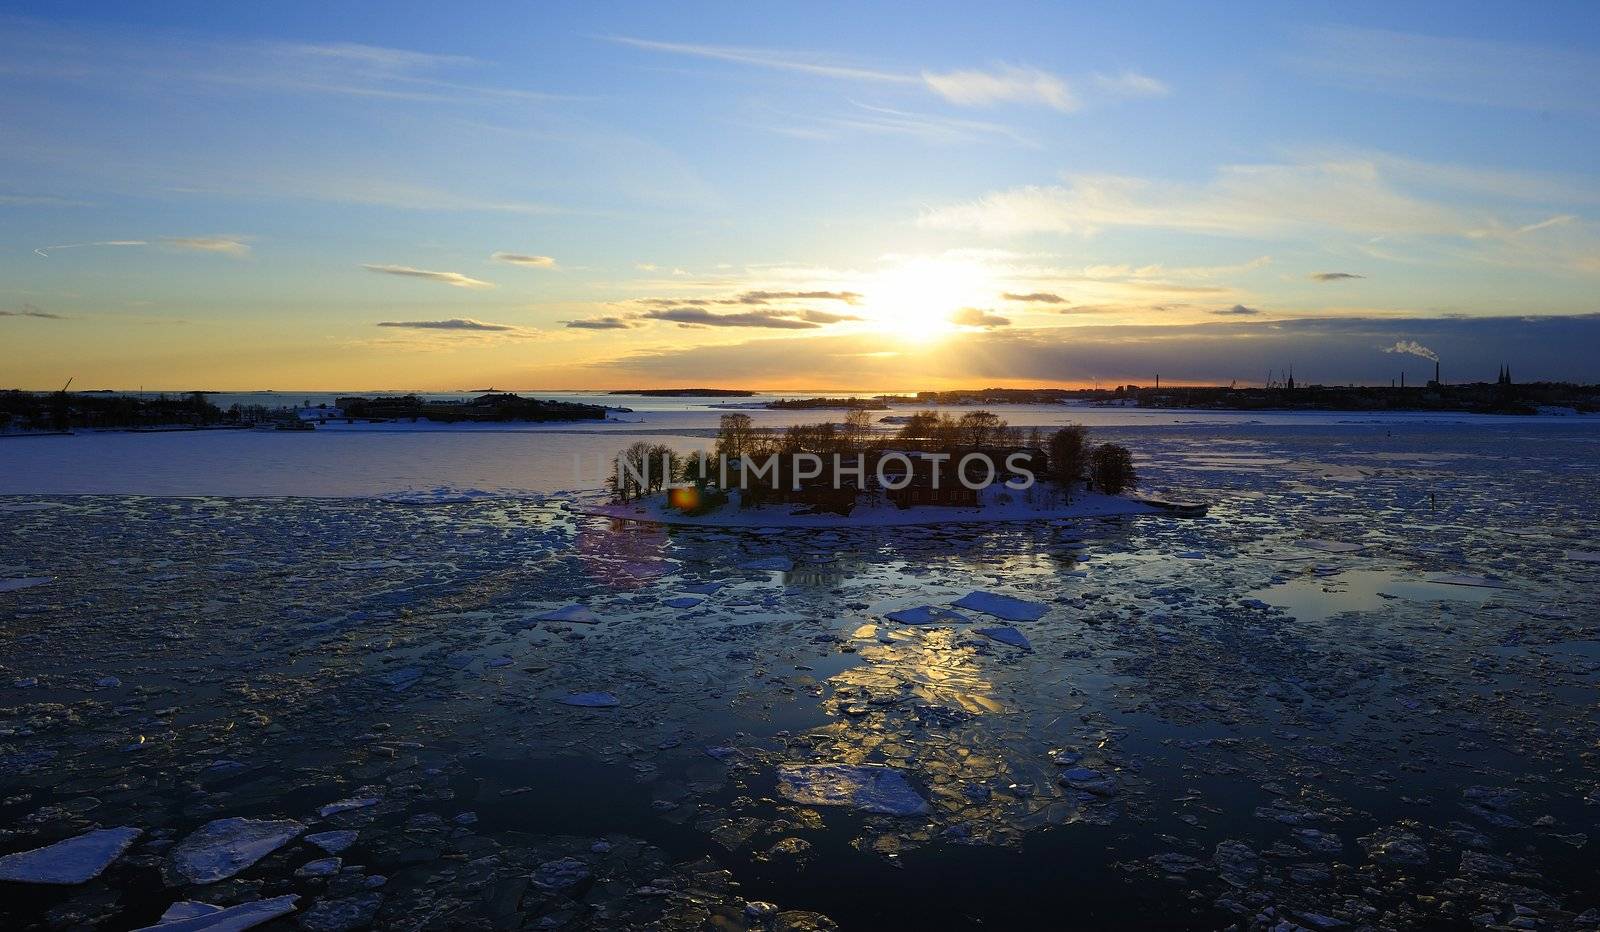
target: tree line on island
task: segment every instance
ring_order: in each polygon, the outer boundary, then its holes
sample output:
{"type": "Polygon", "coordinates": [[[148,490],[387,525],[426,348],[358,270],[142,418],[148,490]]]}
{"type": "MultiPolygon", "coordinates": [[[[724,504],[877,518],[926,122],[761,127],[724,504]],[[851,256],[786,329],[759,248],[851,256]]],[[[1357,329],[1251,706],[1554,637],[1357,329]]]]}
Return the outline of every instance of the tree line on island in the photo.
{"type": "Polygon", "coordinates": [[[627,502],[670,491],[672,503],[686,511],[703,512],[727,503],[736,490],[740,507],[780,502],[805,504],[846,514],[861,494],[884,491],[895,504],[978,505],[974,485],[1006,480],[1025,472],[1031,479],[1048,479],[1070,503],[1075,490],[1086,488],[1106,494],[1118,494],[1136,487],[1137,477],[1129,449],[1114,443],[1092,443],[1084,426],[1070,425],[1053,430],[1013,427],[996,414],[981,409],[957,416],[941,412],[920,412],[904,417],[893,432],[876,428],[869,410],[851,410],[843,422],[796,424],[780,430],[757,428],[746,413],[723,414],[713,448],[707,453],[681,454],[661,442],[639,441],[620,451],[612,463],[607,487],[616,501],[627,502]],[[814,472],[797,465],[809,459],[820,468],[814,472]],[[942,485],[937,474],[942,463],[949,470],[942,485]]]}

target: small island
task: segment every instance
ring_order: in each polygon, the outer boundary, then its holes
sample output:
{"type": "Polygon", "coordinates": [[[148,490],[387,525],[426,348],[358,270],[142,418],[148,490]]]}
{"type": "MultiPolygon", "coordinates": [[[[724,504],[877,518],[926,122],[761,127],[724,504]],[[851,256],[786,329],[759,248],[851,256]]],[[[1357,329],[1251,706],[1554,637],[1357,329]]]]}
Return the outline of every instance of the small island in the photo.
{"type": "Polygon", "coordinates": [[[751,397],[758,393],[748,390],[717,389],[709,388],[674,388],[670,389],[648,389],[614,390],[607,393],[611,395],[634,395],[646,397],[751,397]]]}
{"type": "Polygon", "coordinates": [[[337,412],[327,415],[332,418],[373,421],[421,420],[444,423],[471,422],[537,422],[603,420],[607,415],[607,409],[599,405],[553,400],[527,398],[511,393],[490,393],[465,401],[427,401],[416,395],[365,397],[341,397],[336,400],[337,412]]]}
{"type": "Polygon", "coordinates": [[[741,527],[838,527],[991,522],[1152,513],[1162,509],[1186,514],[1184,507],[1128,496],[1138,483],[1130,451],[1115,443],[1092,444],[1084,427],[1073,425],[1051,432],[1017,430],[989,411],[971,411],[959,417],[935,412],[918,413],[892,434],[874,430],[866,410],[857,410],[843,423],[797,424],[779,432],[756,429],[747,414],[724,414],[713,451],[684,456],[659,443],[640,441],[619,452],[608,481],[609,500],[588,510],[595,514],[654,523],[741,527]]]}

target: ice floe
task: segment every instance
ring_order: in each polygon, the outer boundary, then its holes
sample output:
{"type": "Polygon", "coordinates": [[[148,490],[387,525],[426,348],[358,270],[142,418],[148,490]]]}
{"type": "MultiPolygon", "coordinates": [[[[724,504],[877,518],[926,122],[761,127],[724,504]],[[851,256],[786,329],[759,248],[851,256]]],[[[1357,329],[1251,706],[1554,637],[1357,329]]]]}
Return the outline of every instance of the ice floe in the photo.
{"type": "Polygon", "coordinates": [[[1048,612],[1048,606],[1013,597],[985,591],[974,591],[954,602],[954,606],[991,615],[1009,621],[1036,621],[1048,612]]]}
{"type": "Polygon", "coordinates": [[[886,612],[883,617],[891,621],[904,624],[918,625],[941,624],[960,624],[970,622],[969,618],[950,609],[929,605],[886,612]]]}
{"type": "Polygon", "coordinates": [[[175,903],[164,912],[156,924],[137,930],[137,932],[237,932],[257,926],[294,911],[299,897],[296,893],[231,906],[226,908],[195,901],[182,901],[175,903]]]}
{"type": "Polygon", "coordinates": [[[65,885],[84,883],[97,876],[125,852],[142,833],[141,828],[119,827],[96,830],[40,848],[0,857],[0,880],[27,883],[65,885]]]}
{"type": "Polygon", "coordinates": [[[779,767],[777,776],[779,793],[787,800],[807,805],[848,806],[866,812],[903,816],[927,814],[928,804],[897,769],[879,765],[796,764],[779,767]]]}
{"type": "Polygon", "coordinates": [[[283,846],[304,831],[305,825],[295,820],[260,820],[233,817],[213,820],[191,834],[171,852],[173,870],[187,883],[208,884],[232,877],[283,846]]]}
{"type": "Polygon", "coordinates": [[[325,805],[317,810],[319,816],[325,818],[339,813],[372,807],[381,801],[380,797],[371,796],[347,798],[325,805]]]}
{"type": "Polygon", "coordinates": [[[535,620],[575,623],[582,624],[596,624],[600,620],[586,606],[579,604],[571,604],[533,616],[535,620]]]}

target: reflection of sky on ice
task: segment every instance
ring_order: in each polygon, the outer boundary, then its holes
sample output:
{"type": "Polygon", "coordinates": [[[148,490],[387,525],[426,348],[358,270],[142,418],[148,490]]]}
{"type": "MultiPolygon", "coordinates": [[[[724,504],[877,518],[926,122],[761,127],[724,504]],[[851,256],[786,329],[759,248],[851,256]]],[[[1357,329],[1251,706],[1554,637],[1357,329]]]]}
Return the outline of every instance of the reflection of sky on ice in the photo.
{"type": "Polygon", "coordinates": [[[385,909],[400,910],[450,891],[449,875],[401,869],[418,843],[403,828],[421,813],[480,815],[463,837],[497,844],[508,863],[544,857],[546,835],[631,834],[684,861],[710,853],[759,897],[863,922],[887,893],[928,923],[958,908],[959,891],[931,882],[949,872],[1006,890],[990,921],[1045,923],[1066,895],[1086,909],[1144,897],[1144,908],[1214,926],[1231,921],[1216,896],[1256,890],[1306,911],[1347,915],[1349,898],[1388,908],[1418,892],[1471,887],[1455,899],[1495,911],[1494,890],[1459,872],[1463,850],[1508,859],[1552,896],[1584,889],[1595,862],[1570,840],[1588,824],[1583,749],[1592,745],[1596,566],[1567,556],[1594,551],[1597,449],[1585,428],[1335,427],[1097,431],[1134,447],[1149,485],[1213,502],[1207,519],[1107,519],[1025,525],[756,533],[619,524],[580,516],[556,501],[501,499],[406,505],[366,500],[80,499],[5,515],[17,532],[0,541],[0,576],[54,580],[0,595],[8,615],[3,704],[84,703],[76,721],[7,734],[0,817],[14,825],[35,812],[63,835],[79,814],[49,808],[92,792],[101,824],[146,824],[157,809],[180,834],[204,820],[181,809],[187,782],[218,758],[241,763],[209,806],[218,816],[295,817],[376,784],[386,802],[359,817],[369,869],[391,874],[385,909]],[[781,763],[885,764],[901,769],[930,805],[927,816],[898,817],[784,803],[772,780],[781,763]],[[1042,620],[1014,622],[1033,646],[1023,651],[977,635],[994,617],[904,626],[884,619],[894,609],[950,603],[980,589],[1048,605],[1042,620]],[[1387,866],[1390,894],[1368,892],[1361,839],[1405,822],[1432,852],[1427,867],[1387,866]],[[1229,840],[1265,856],[1239,886],[1219,879],[1215,848],[1229,840]],[[587,607],[594,624],[532,620],[572,603],[587,607]],[[582,691],[614,694],[616,707],[569,707],[558,700],[582,691]],[[1306,828],[1340,837],[1337,856],[1307,849],[1306,828]],[[1439,575],[1498,579],[1504,588],[1437,584],[1439,575]],[[739,569],[781,555],[792,570],[739,569]],[[1482,787],[1522,793],[1487,806],[1482,787]],[[121,791],[131,765],[147,777],[121,791]]]}

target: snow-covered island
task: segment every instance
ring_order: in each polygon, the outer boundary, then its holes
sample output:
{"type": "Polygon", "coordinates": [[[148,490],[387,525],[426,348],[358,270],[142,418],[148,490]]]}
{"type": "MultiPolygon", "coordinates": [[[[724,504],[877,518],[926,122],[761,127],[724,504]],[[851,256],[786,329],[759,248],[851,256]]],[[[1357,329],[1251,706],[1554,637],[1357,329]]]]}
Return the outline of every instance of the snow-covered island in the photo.
{"type": "Polygon", "coordinates": [[[781,432],[758,431],[745,414],[723,414],[714,450],[684,456],[663,445],[639,441],[618,454],[607,482],[609,497],[582,504],[585,513],[656,523],[727,527],[832,527],[1004,522],[1153,513],[1158,505],[1128,495],[1138,483],[1129,450],[1115,443],[1091,444],[1082,426],[1066,426],[1049,434],[1015,429],[989,411],[973,411],[958,417],[932,412],[913,415],[891,436],[874,429],[865,411],[855,411],[843,425],[828,423],[792,426],[781,432]]]}

